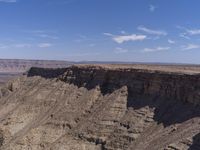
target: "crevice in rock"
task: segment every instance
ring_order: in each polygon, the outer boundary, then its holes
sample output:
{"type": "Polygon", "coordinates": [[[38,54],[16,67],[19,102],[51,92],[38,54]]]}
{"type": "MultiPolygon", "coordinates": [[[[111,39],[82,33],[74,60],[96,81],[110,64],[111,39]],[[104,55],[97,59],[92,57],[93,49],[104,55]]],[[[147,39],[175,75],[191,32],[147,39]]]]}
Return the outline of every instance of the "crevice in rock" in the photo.
{"type": "Polygon", "coordinates": [[[0,130],[0,147],[3,145],[4,141],[3,131],[0,130]]]}

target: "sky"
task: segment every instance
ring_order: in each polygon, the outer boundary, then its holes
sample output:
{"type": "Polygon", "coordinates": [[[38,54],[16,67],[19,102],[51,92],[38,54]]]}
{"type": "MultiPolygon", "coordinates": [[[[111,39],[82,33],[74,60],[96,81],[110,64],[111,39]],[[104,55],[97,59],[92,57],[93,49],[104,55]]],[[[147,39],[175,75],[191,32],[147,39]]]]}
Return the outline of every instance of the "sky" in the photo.
{"type": "Polygon", "coordinates": [[[200,4],[200,0],[0,0],[0,58],[21,59],[40,59],[57,60],[80,61],[114,61],[137,62],[152,62],[175,63],[185,63],[200,64],[200,13],[199,8],[200,4]]]}

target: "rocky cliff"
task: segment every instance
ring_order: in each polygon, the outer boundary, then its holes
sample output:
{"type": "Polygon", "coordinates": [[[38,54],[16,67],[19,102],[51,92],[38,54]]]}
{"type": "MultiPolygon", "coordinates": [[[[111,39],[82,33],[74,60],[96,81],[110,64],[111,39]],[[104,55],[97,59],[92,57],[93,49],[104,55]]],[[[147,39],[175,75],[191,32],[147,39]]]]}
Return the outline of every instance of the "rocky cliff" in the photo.
{"type": "MultiPolygon", "coordinates": [[[[153,98],[158,96],[167,99],[173,99],[176,101],[188,102],[196,105],[200,105],[200,73],[189,74],[185,73],[177,72],[164,72],[157,70],[131,69],[132,68],[108,69],[108,68],[92,66],[84,67],[73,66],[73,67],[62,69],[51,69],[35,68],[31,68],[27,76],[41,76],[45,78],[56,78],[60,80],[68,83],[73,84],[79,87],[85,87],[88,89],[92,89],[96,87],[96,86],[100,86],[101,92],[105,94],[107,93],[111,93],[116,90],[124,86],[128,87],[129,97],[134,96],[135,98],[139,98],[144,97],[153,98]]],[[[129,102],[131,106],[131,101],[129,101],[129,102]]]]}
{"type": "Polygon", "coordinates": [[[166,149],[164,150],[178,149],[182,150],[189,149],[200,149],[198,142],[200,130],[200,72],[182,68],[176,69],[168,67],[162,68],[153,66],[145,67],[120,66],[112,65],[109,66],[103,65],[94,66],[90,65],[78,65],[63,69],[53,69],[31,68],[27,75],[8,83],[4,90],[8,93],[2,94],[0,101],[0,143],[2,149],[78,149],[97,150],[104,149],[113,150],[118,149],[124,150],[128,149],[143,150],[151,150],[166,149]]]}

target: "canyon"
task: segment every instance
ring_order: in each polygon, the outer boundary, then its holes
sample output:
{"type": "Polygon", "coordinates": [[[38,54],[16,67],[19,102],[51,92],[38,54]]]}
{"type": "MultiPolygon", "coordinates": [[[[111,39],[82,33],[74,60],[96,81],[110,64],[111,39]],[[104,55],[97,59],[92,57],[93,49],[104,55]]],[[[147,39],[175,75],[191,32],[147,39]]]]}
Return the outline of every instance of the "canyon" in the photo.
{"type": "Polygon", "coordinates": [[[5,150],[25,150],[29,149],[36,150],[118,150],[196,150],[200,149],[200,66],[182,65],[125,65],[85,65],[71,65],[63,68],[63,66],[55,68],[45,67],[46,68],[31,67],[27,72],[22,75],[7,82],[0,87],[0,149],[5,150]]]}
{"type": "Polygon", "coordinates": [[[9,80],[21,75],[26,72],[32,67],[52,68],[60,68],[69,66],[73,64],[73,62],[65,61],[46,60],[32,60],[14,59],[0,59],[0,86],[2,85],[9,80]]]}

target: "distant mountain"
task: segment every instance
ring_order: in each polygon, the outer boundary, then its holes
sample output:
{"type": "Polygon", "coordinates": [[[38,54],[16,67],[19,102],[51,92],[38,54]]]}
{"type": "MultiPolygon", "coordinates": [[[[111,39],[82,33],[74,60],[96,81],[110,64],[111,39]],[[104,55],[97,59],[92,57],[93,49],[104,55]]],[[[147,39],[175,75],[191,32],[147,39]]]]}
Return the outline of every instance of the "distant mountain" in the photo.
{"type": "Polygon", "coordinates": [[[24,72],[28,70],[32,67],[51,68],[64,68],[69,66],[73,64],[73,62],[65,61],[46,60],[29,60],[13,59],[0,59],[0,72],[11,72],[9,73],[16,72],[24,72]]]}
{"type": "Polygon", "coordinates": [[[29,70],[32,67],[49,68],[65,68],[73,64],[73,63],[68,61],[64,61],[46,60],[32,60],[14,59],[0,59],[0,86],[2,85],[9,80],[21,75],[25,72],[29,70]]]}

